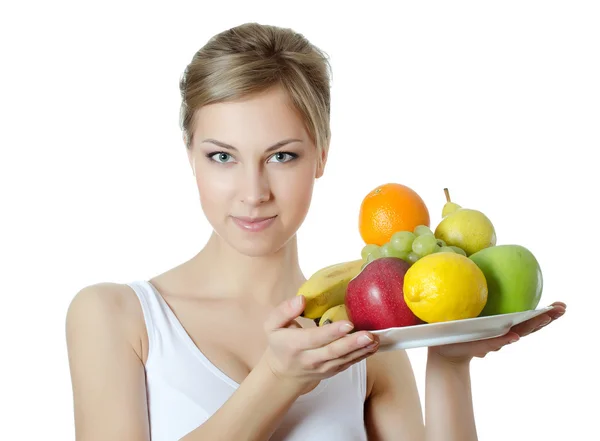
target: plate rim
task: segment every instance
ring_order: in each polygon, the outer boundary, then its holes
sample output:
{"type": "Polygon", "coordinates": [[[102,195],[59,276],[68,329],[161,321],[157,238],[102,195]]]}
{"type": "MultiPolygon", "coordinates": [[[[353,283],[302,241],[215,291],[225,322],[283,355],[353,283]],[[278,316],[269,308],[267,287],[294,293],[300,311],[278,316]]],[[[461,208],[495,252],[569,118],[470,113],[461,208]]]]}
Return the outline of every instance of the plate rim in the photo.
{"type": "Polygon", "coordinates": [[[368,332],[377,335],[393,331],[429,327],[435,326],[436,327],[442,327],[446,325],[450,326],[451,324],[462,323],[473,323],[473,322],[489,320],[493,318],[514,316],[535,313],[536,316],[554,309],[553,304],[545,307],[522,311],[492,315],[491,316],[475,317],[466,319],[452,320],[441,322],[429,323],[425,323],[409,326],[393,327],[375,330],[365,330],[368,332]]]}

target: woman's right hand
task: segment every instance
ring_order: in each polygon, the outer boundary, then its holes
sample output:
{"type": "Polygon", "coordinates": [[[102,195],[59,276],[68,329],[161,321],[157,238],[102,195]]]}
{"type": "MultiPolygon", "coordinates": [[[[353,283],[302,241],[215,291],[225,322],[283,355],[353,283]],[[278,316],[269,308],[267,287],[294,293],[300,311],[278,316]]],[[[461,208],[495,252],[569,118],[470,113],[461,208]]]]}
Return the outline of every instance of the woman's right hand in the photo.
{"type": "Polygon", "coordinates": [[[361,331],[349,334],[353,327],[349,321],[337,321],[321,327],[302,328],[296,320],[304,309],[305,300],[303,296],[297,296],[280,304],[270,315],[265,323],[265,330],[268,340],[268,346],[263,359],[277,378],[298,386],[302,389],[315,387],[321,380],[332,376],[346,369],[355,363],[366,358],[376,352],[380,341],[377,336],[365,331],[361,331]]]}

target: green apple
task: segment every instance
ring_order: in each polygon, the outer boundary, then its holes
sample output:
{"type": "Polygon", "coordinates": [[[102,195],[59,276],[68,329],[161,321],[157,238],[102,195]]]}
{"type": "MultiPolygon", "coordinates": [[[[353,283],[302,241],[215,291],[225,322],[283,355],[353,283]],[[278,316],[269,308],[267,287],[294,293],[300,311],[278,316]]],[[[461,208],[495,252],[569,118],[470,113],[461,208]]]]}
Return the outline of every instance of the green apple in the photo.
{"type": "Polygon", "coordinates": [[[518,245],[498,245],[482,249],[468,257],[484,272],[488,286],[488,300],[480,316],[486,316],[526,311],[535,309],[541,298],[543,283],[541,268],[535,256],[525,247],[518,245]]]}

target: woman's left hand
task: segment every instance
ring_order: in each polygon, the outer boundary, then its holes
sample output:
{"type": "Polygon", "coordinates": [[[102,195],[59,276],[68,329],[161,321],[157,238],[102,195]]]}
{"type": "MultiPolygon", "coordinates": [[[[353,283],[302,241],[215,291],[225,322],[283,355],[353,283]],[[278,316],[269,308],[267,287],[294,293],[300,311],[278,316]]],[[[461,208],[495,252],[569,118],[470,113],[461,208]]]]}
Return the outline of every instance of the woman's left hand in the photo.
{"type": "Polygon", "coordinates": [[[566,312],[566,305],[561,302],[554,302],[551,310],[512,327],[509,332],[502,336],[494,338],[476,341],[431,347],[429,349],[429,354],[447,359],[454,362],[468,362],[474,357],[482,358],[490,352],[499,350],[506,345],[515,342],[521,338],[539,330],[560,317],[566,312]]]}

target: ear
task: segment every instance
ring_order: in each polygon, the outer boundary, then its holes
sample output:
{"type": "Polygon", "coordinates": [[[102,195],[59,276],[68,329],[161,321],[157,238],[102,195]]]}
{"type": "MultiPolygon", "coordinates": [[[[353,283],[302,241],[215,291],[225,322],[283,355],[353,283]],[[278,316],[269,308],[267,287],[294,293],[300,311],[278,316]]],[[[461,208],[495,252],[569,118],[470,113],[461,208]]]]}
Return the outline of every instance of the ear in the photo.
{"type": "MultiPolygon", "coordinates": [[[[195,165],[194,158],[192,153],[192,149],[185,146],[188,159],[188,162],[192,170],[192,172],[194,176],[196,175],[195,170],[195,165]]],[[[184,137],[184,146],[185,144],[185,135],[184,137]]]]}
{"type": "Polygon", "coordinates": [[[321,152],[321,165],[317,167],[316,175],[316,179],[318,179],[323,176],[328,156],[328,152],[327,154],[328,149],[323,149],[321,152]]]}
{"type": "Polygon", "coordinates": [[[196,176],[195,165],[195,163],[192,156],[188,152],[188,157],[193,176],[196,176]]]}

